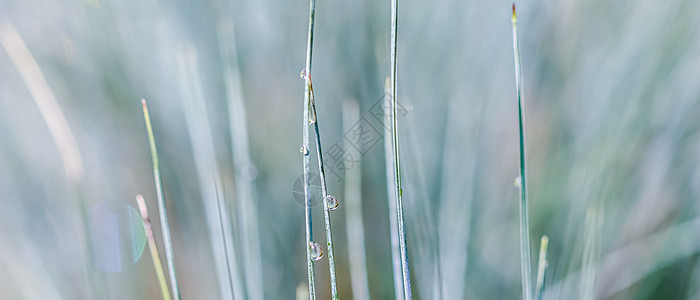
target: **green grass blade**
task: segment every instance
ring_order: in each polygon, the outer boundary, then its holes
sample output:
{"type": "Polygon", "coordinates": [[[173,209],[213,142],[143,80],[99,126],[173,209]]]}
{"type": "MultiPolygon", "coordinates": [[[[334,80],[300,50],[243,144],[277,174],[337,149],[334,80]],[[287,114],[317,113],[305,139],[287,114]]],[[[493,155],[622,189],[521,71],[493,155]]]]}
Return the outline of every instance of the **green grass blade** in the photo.
{"type": "Polygon", "coordinates": [[[600,250],[600,240],[603,218],[602,210],[595,204],[591,204],[587,209],[585,215],[583,245],[583,252],[581,264],[581,271],[582,271],[579,289],[580,300],[591,300],[599,297],[597,290],[599,254],[600,250]]]}
{"type": "Polygon", "coordinates": [[[152,155],[154,178],[158,203],[164,247],[165,248],[166,260],[169,272],[172,294],[175,299],[180,299],[179,290],[174,265],[174,257],[171,236],[167,216],[165,202],[162,189],[157,150],[153,131],[147,106],[145,99],[141,99],[144,117],[147,129],[151,153],[152,155]]]}
{"type": "Polygon", "coordinates": [[[398,0],[391,0],[391,55],[390,59],[391,63],[391,93],[393,113],[392,114],[392,135],[394,162],[394,180],[396,203],[400,252],[402,267],[402,274],[404,293],[404,299],[412,299],[409,267],[403,211],[401,181],[400,160],[397,118],[398,114],[397,95],[397,45],[398,23],[398,0]]]}
{"type": "Polygon", "coordinates": [[[313,92],[313,88],[310,76],[307,72],[306,77],[308,77],[310,93],[310,103],[313,116],[312,122],[314,126],[319,171],[320,177],[321,189],[323,200],[324,213],[325,229],[326,233],[329,269],[331,288],[331,298],[334,300],[338,299],[336,275],[332,237],[332,233],[330,215],[330,210],[329,206],[326,202],[326,198],[328,197],[324,166],[322,152],[322,148],[316,108],[315,103],[315,97],[313,92]]]}
{"type": "Polygon", "coordinates": [[[239,271],[237,253],[238,249],[235,236],[234,220],[232,220],[223,189],[223,181],[218,165],[214,141],[207,112],[204,93],[198,60],[198,53],[196,47],[192,44],[188,43],[181,46],[177,51],[178,71],[182,97],[181,98],[188,130],[192,152],[204,207],[215,264],[222,299],[246,299],[245,292],[245,287],[239,271]]]}
{"type": "MultiPolygon", "coordinates": [[[[369,294],[368,279],[365,249],[365,239],[362,208],[362,172],[361,161],[359,158],[357,163],[352,170],[347,170],[345,180],[346,220],[346,225],[348,245],[348,251],[353,299],[360,300],[370,300],[369,294]]],[[[359,104],[355,101],[344,102],[343,111],[343,132],[348,132],[359,118],[359,104]]],[[[344,147],[346,150],[349,146],[346,140],[344,140],[344,147]]]]}
{"type": "Polygon", "coordinates": [[[306,244],[305,242],[307,261],[308,290],[309,300],[315,300],[315,288],[313,262],[310,245],[313,241],[312,221],[310,197],[310,188],[309,184],[310,176],[310,164],[308,152],[309,152],[309,132],[310,120],[309,116],[311,91],[310,75],[311,75],[313,40],[315,13],[315,0],[309,0],[309,24],[307,42],[307,48],[305,69],[303,70],[305,83],[305,95],[303,107],[302,153],[303,161],[303,181],[305,201],[305,224],[306,244]]]}
{"type": "Polygon", "coordinates": [[[234,35],[233,20],[225,19],[219,22],[219,37],[224,65],[224,80],[228,101],[232,156],[235,175],[234,179],[236,194],[240,208],[237,213],[241,223],[241,236],[246,288],[248,293],[248,300],[260,300],[264,299],[261,253],[259,235],[258,209],[255,194],[254,177],[249,173],[254,166],[250,156],[250,149],[246,114],[234,35]]]}
{"type": "Polygon", "coordinates": [[[519,123],[520,175],[520,245],[521,267],[522,283],[523,299],[528,300],[532,298],[531,258],[530,253],[530,240],[528,214],[526,165],[525,144],[524,119],[523,87],[521,61],[517,33],[517,18],[515,8],[515,4],[513,4],[512,15],[513,41],[515,68],[515,74],[517,94],[519,123]]]}
{"type": "Polygon", "coordinates": [[[391,88],[391,77],[387,77],[385,84],[385,96],[383,105],[384,111],[385,137],[384,141],[385,151],[385,162],[387,185],[387,193],[389,216],[391,250],[392,254],[393,277],[395,296],[395,300],[400,300],[404,298],[403,281],[402,276],[400,247],[399,242],[398,225],[396,209],[396,195],[394,181],[394,157],[393,140],[389,138],[392,134],[393,114],[391,88]]]}

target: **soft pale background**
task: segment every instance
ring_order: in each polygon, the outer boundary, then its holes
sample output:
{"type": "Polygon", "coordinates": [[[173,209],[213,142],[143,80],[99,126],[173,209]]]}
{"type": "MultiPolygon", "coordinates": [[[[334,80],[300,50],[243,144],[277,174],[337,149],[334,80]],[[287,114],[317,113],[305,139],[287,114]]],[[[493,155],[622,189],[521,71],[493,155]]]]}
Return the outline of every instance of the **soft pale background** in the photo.
{"type": "MultiPolygon", "coordinates": [[[[293,183],[302,170],[300,154],[303,81],[298,77],[305,58],[308,3],[302,0],[222,1],[13,0],[0,2],[0,34],[6,37],[14,27],[37,62],[76,140],[84,175],[67,176],[58,147],[15,63],[3,48],[0,53],[0,299],[84,299],[88,296],[80,202],[91,212],[101,207],[117,213],[123,229],[136,193],[144,193],[154,221],[157,210],[147,139],[139,99],[148,99],[160,156],[183,300],[220,298],[202,199],[212,193],[198,175],[194,149],[206,142],[192,125],[207,122],[212,136],[214,166],[221,174],[225,199],[231,204],[236,230],[240,230],[231,151],[231,136],[217,24],[233,21],[255,181],[265,299],[293,299],[298,284],[306,282],[303,209],[292,195],[293,183]],[[205,104],[208,120],[187,121],[186,101],[205,104]],[[177,59],[185,55],[195,56],[195,67],[183,71],[177,59]]],[[[531,228],[533,260],[542,234],[551,237],[546,299],[698,299],[700,295],[700,134],[700,1],[639,1],[542,1],[518,2],[527,120],[531,228]]],[[[408,242],[416,299],[517,299],[521,295],[518,245],[518,194],[512,183],[518,172],[518,141],[509,1],[402,0],[400,6],[398,99],[408,111],[400,122],[408,242]]],[[[363,117],[382,96],[389,67],[389,1],[318,1],[313,75],[324,147],[343,140],[342,102],[357,100],[363,117]]],[[[393,296],[383,145],[381,141],[362,159],[363,209],[371,297],[390,300],[393,296]]],[[[94,235],[93,245],[104,250],[101,263],[115,264],[116,272],[95,270],[104,299],[158,299],[160,295],[148,250],[134,263],[110,256],[140,240],[122,229],[117,240],[94,235]]],[[[330,180],[330,192],[340,197],[341,207],[333,213],[340,298],[351,299],[342,181],[330,180]]],[[[319,299],[329,298],[327,267],[325,258],[317,264],[319,299]]],[[[86,225],[99,233],[116,228],[98,213],[86,225]]],[[[314,207],[316,235],[322,241],[322,209],[314,207]]]]}

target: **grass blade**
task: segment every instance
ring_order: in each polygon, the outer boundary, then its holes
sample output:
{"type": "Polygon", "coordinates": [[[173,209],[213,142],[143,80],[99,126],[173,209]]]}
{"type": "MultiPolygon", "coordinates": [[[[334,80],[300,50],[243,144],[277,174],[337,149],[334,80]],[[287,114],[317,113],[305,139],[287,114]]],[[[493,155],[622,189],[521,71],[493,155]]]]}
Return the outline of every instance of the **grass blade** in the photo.
{"type": "Polygon", "coordinates": [[[78,219],[85,257],[88,262],[85,266],[86,271],[87,291],[91,298],[104,297],[104,277],[93,270],[95,260],[93,243],[90,237],[90,230],[88,222],[84,192],[81,188],[85,173],[83,160],[73,133],[60,106],[39,65],[27,46],[22,37],[13,25],[6,20],[0,20],[0,44],[6,52],[22,78],[36,105],[58,150],[67,178],[76,193],[76,200],[78,208],[78,219]],[[96,285],[100,285],[101,289],[97,289],[96,285]]]}
{"type": "Polygon", "coordinates": [[[199,69],[197,50],[193,44],[186,43],[178,50],[177,57],[183,106],[189,135],[206,216],[221,296],[224,299],[245,299],[245,288],[240,277],[238,265],[236,243],[233,225],[224,197],[222,178],[220,173],[208,115],[206,109],[204,91],[202,85],[202,80],[199,74],[199,69]]]}
{"type": "Polygon", "coordinates": [[[154,267],[161,290],[161,293],[164,300],[170,300],[171,298],[168,288],[157,247],[149,218],[146,204],[142,195],[138,194],[136,198],[139,209],[143,222],[145,232],[146,232],[149,248],[153,262],[154,267]]]}
{"type": "Polygon", "coordinates": [[[548,244],[548,236],[542,236],[540,246],[538,267],[537,278],[537,288],[536,286],[537,298],[538,300],[542,300],[544,292],[545,286],[545,280],[546,270],[548,267],[547,257],[546,259],[548,244]]]}
{"type": "MultiPolygon", "coordinates": [[[[346,170],[345,185],[346,213],[349,261],[353,299],[362,300],[370,300],[367,274],[366,257],[364,228],[362,210],[362,177],[361,160],[358,159],[357,165],[351,170],[346,170]]],[[[359,119],[359,107],[356,101],[344,102],[343,113],[343,132],[348,132],[354,124],[354,122],[359,119]]]]}
{"type": "Polygon", "coordinates": [[[255,300],[260,300],[264,299],[262,268],[260,249],[257,203],[255,197],[254,179],[251,170],[254,166],[250,157],[250,150],[244,100],[240,80],[240,72],[234,36],[233,21],[225,18],[219,25],[219,30],[221,45],[221,53],[224,63],[224,78],[228,100],[233,163],[235,174],[234,182],[239,205],[238,216],[241,222],[244,264],[246,286],[248,293],[248,299],[255,300]]]}
{"type": "Polygon", "coordinates": [[[394,165],[394,188],[397,210],[396,208],[398,228],[400,252],[402,267],[402,274],[404,293],[404,299],[412,299],[409,267],[403,211],[400,164],[400,160],[397,118],[398,114],[397,95],[396,89],[397,83],[397,44],[398,22],[398,0],[391,0],[391,55],[390,59],[391,63],[391,96],[393,113],[392,114],[392,134],[394,165]]]}
{"type": "Polygon", "coordinates": [[[180,297],[174,265],[174,261],[172,243],[170,231],[168,223],[164,197],[162,189],[157,150],[153,131],[147,106],[145,99],[141,99],[142,107],[148,135],[153,164],[154,179],[156,188],[156,192],[158,203],[159,213],[167,264],[169,272],[172,294],[175,299],[180,299],[180,297]]]}
{"type": "Polygon", "coordinates": [[[603,218],[602,211],[598,209],[597,205],[593,204],[588,207],[585,215],[584,228],[584,241],[581,267],[582,273],[579,290],[580,299],[585,300],[591,300],[599,297],[597,291],[598,269],[600,246],[600,240],[603,218]]]}
{"type": "Polygon", "coordinates": [[[337,200],[335,200],[334,206],[331,208],[327,201],[328,197],[334,197],[327,194],[327,189],[323,159],[321,142],[318,122],[318,118],[315,103],[315,97],[313,92],[313,88],[310,76],[307,72],[306,77],[308,77],[310,93],[310,103],[313,116],[310,121],[314,125],[317,154],[321,189],[323,200],[324,214],[325,228],[326,234],[328,255],[331,290],[331,296],[333,300],[338,299],[337,285],[335,267],[334,254],[332,240],[332,234],[330,216],[330,210],[337,208],[337,200]]]}
{"type": "Polygon", "coordinates": [[[310,118],[309,114],[310,110],[311,86],[310,77],[311,73],[313,40],[315,13],[315,0],[309,0],[309,24],[307,42],[307,48],[305,68],[302,72],[305,82],[305,97],[303,107],[302,153],[303,161],[303,181],[305,201],[305,226],[307,261],[308,293],[310,300],[315,300],[315,288],[313,262],[311,250],[311,245],[313,241],[312,221],[310,197],[310,188],[309,184],[310,176],[310,163],[308,154],[309,150],[309,134],[310,118]]]}
{"type": "MultiPolygon", "coordinates": [[[[399,300],[404,298],[403,281],[401,267],[401,258],[399,242],[398,226],[396,208],[396,195],[394,183],[394,164],[393,143],[392,139],[384,138],[385,154],[385,161],[387,185],[389,217],[391,241],[392,261],[395,299],[399,300]]],[[[384,111],[385,137],[392,136],[392,125],[393,119],[391,88],[391,77],[387,77],[385,84],[385,96],[383,105],[384,111]]]]}
{"type": "Polygon", "coordinates": [[[523,85],[521,63],[519,47],[517,35],[517,18],[514,3],[512,9],[513,48],[514,50],[515,74],[517,94],[519,124],[520,178],[519,184],[520,192],[520,245],[521,267],[522,283],[523,299],[528,300],[532,298],[531,260],[530,255],[530,240],[528,214],[527,189],[526,163],[525,146],[524,117],[523,85]]]}
{"type": "Polygon", "coordinates": [[[0,22],[0,43],[19,72],[31,95],[58,149],[68,179],[73,183],[80,182],[84,175],[84,167],[81,155],[72,131],[56,98],[37,62],[22,38],[15,28],[10,23],[0,22]]]}

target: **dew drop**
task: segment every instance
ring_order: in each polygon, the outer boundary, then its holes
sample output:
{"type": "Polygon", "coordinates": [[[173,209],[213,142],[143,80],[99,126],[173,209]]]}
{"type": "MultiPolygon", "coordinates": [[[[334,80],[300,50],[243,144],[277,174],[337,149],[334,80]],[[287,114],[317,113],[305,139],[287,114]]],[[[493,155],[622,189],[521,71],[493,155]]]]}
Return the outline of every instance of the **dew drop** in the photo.
{"type": "Polygon", "coordinates": [[[300,73],[300,77],[303,79],[305,79],[307,75],[307,73],[306,68],[303,68],[300,73]]]}
{"type": "Polygon", "coordinates": [[[517,187],[521,187],[521,181],[522,181],[520,176],[518,176],[514,181],[514,186],[517,187]]]}
{"type": "Polygon", "coordinates": [[[307,156],[309,153],[309,151],[307,147],[303,146],[301,146],[300,151],[301,154],[305,156],[307,156]]]}
{"type": "Polygon", "coordinates": [[[316,261],[320,260],[323,256],[323,250],[319,244],[315,242],[311,241],[309,244],[310,255],[312,260],[316,261]]]}
{"type": "Polygon", "coordinates": [[[326,206],[331,210],[335,210],[338,208],[339,204],[339,203],[336,197],[331,195],[327,195],[325,199],[326,206]]]}
{"type": "MultiPolygon", "coordinates": [[[[315,108],[313,104],[313,98],[310,100],[309,111],[309,125],[314,125],[316,122],[316,115],[315,108]]],[[[313,97],[313,95],[311,96],[313,97]]]]}

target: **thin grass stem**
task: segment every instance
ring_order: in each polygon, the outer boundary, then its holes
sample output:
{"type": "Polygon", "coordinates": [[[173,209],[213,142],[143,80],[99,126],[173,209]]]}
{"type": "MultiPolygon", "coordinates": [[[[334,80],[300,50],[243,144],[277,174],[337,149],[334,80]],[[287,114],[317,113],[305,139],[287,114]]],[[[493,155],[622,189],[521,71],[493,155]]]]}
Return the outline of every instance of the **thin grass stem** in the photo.
{"type": "Polygon", "coordinates": [[[171,298],[167,283],[161,263],[160,258],[157,247],[148,213],[146,204],[144,199],[142,195],[138,194],[136,197],[137,202],[142,219],[150,251],[160,288],[161,288],[161,293],[164,300],[170,300],[171,298]]]}
{"type": "MultiPolygon", "coordinates": [[[[390,235],[392,257],[393,277],[395,296],[396,300],[404,299],[403,281],[401,267],[401,256],[400,251],[396,207],[396,195],[394,183],[394,166],[393,141],[389,138],[384,138],[385,154],[385,161],[387,184],[387,194],[389,215],[390,235]]],[[[391,89],[391,77],[387,77],[385,83],[385,96],[383,105],[384,111],[385,137],[392,136],[392,128],[393,116],[391,89]]]]}
{"type": "Polygon", "coordinates": [[[158,157],[156,145],[153,131],[147,106],[145,99],[141,99],[142,107],[147,130],[152,157],[154,178],[156,189],[156,194],[157,198],[164,246],[170,279],[172,294],[175,299],[180,299],[179,290],[174,265],[174,257],[170,229],[168,223],[166,208],[162,188],[158,157]]]}
{"type": "Polygon", "coordinates": [[[538,300],[542,300],[543,298],[545,286],[546,269],[548,268],[547,254],[548,242],[548,236],[542,236],[540,245],[538,266],[537,279],[536,283],[537,285],[536,291],[538,300]]]}
{"type": "Polygon", "coordinates": [[[584,225],[583,252],[581,266],[582,275],[581,275],[579,291],[580,299],[585,300],[590,300],[598,298],[597,289],[598,265],[600,246],[600,232],[602,227],[603,215],[595,204],[591,204],[586,211],[584,225]]]}
{"type": "Polygon", "coordinates": [[[319,169],[321,190],[323,199],[325,229],[326,233],[329,268],[331,288],[331,296],[333,300],[339,299],[338,298],[336,275],[332,237],[332,233],[330,217],[330,210],[335,208],[337,205],[337,199],[335,202],[333,208],[330,208],[331,204],[327,203],[328,196],[325,176],[325,172],[322,153],[322,148],[316,108],[315,103],[315,98],[311,79],[308,73],[305,75],[308,77],[310,93],[310,104],[313,115],[312,119],[310,121],[314,126],[318,164],[319,169]]]}
{"type": "Polygon", "coordinates": [[[310,106],[311,90],[310,74],[311,76],[313,40],[315,13],[315,0],[309,0],[309,22],[307,42],[307,48],[305,68],[303,71],[307,76],[303,76],[305,81],[305,97],[303,106],[302,143],[303,171],[303,181],[305,201],[305,224],[306,244],[305,242],[307,261],[308,291],[310,300],[315,300],[315,288],[313,262],[311,250],[311,245],[313,242],[312,219],[310,197],[310,162],[308,153],[309,146],[310,106]]]}
{"type": "MultiPolygon", "coordinates": [[[[353,169],[346,171],[345,183],[346,215],[346,226],[348,241],[348,251],[353,299],[362,300],[370,300],[368,283],[365,248],[365,240],[362,207],[362,175],[361,160],[359,160],[353,169]]],[[[359,118],[359,104],[355,101],[350,102],[345,102],[343,108],[343,132],[348,132],[359,118]]],[[[343,142],[348,146],[346,140],[343,142]]]]}
{"type": "Polygon", "coordinates": [[[224,63],[224,78],[228,101],[232,156],[235,175],[234,179],[236,194],[240,208],[238,215],[241,222],[243,251],[246,288],[248,293],[248,299],[255,300],[260,300],[264,299],[262,268],[260,248],[257,203],[255,198],[254,175],[254,166],[250,156],[249,140],[244,101],[234,34],[233,21],[229,19],[223,19],[219,24],[219,38],[221,45],[221,53],[224,63]]]}
{"type": "Polygon", "coordinates": [[[67,178],[74,184],[82,181],[84,174],[84,164],[73,133],[60,106],[39,65],[22,38],[13,25],[1,19],[0,26],[0,43],[17,69],[28,89],[58,149],[67,178]]]}
{"type": "Polygon", "coordinates": [[[199,183],[206,216],[219,284],[222,299],[246,299],[245,288],[239,272],[237,250],[234,223],[230,216],[230,211],[226,203],[225,195],[223,191],[223,182],[220,172],[212,133],[205,103],[205,96],[199,69],[197,50],[193,44],[188,43],[181,46],[177,53],[182,101],[199,183]]]}
{"type": "Polygon", "coordinates": [[[524,116],[523,86],[520,54],[517,33],[517,20],[515,4],[512,5],[512,23],[515,75],[517,94],[519,126],[520,174],[519,189],[520,187],[520,248],[521,264],[522,286],[523,299],[528,300],[532,299],[531,259],[530,252],[530,240],[528,214],[527,189],[527,180],[525,146],[524,116]]]}
{"type": "Polygon", "coordinates": [[[394,179],[398,228],[400,251],[402,266],[402,274],[404,293],[404,299],[412,299],[409,267],[404,220],[402,198],[401,176],[397,118],[398,114],[397,95],[397,45],[398,23],[398,0],[391,0],[391,55],[390,59],[391,63],[391,92],[393,113],[392,116],[392,135],[394,162],[394,179]]]}

